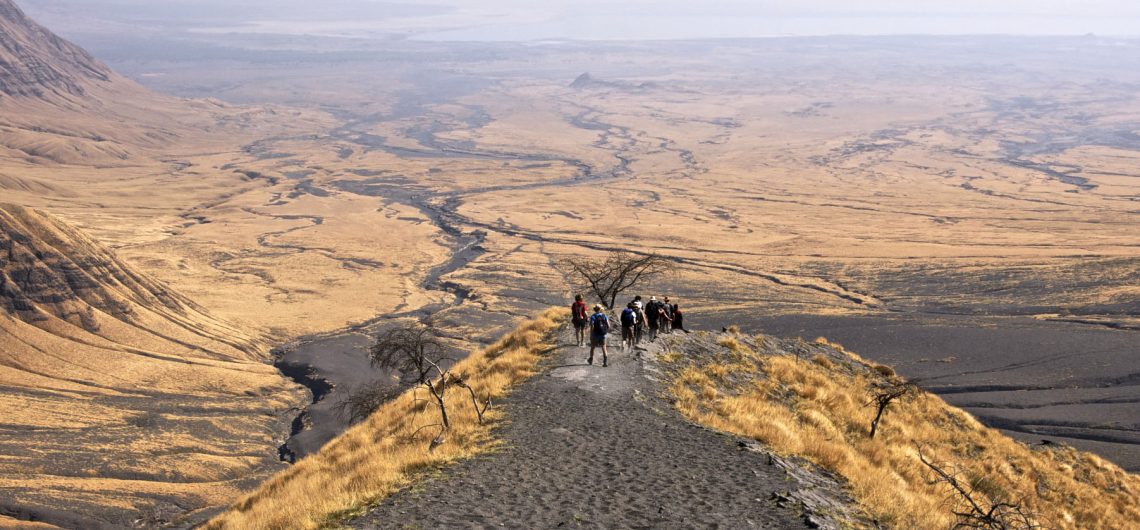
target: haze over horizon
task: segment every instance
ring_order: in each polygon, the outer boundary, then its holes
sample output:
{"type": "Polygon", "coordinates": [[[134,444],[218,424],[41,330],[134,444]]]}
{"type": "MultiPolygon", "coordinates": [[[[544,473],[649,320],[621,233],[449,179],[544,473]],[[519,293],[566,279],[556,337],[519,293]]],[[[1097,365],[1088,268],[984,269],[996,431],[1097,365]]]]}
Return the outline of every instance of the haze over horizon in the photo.
{"type": "Polygon", "coordinates": [[[976,0],[916,4],[894,0],[878,0],[855,6],[833,0],[744,2],[738,0],[698,6],[676,0],[641,0],[616,4],[594,0],[580,1],[556,0],[539,6],[518,0],[486,0],[474,3],[444,0],[386,2],[370,0],[335,0],[316,5],[290,0],[272,3],[262,0],[237,2],[174,0],[144,2],[137,0],[24,0],[20,3],[34,16],[67,33],[79,35],[124,30],[190,34],[252,34],[363,38],[404,38],[443,41],[532,41],[552,39],[593,40],[666,40],[841,35],[1065,35],[1138,36],[1140,6],[1119,0],[1103,0],[1091,2],[1025,1],[984,2],[976,0]]]}

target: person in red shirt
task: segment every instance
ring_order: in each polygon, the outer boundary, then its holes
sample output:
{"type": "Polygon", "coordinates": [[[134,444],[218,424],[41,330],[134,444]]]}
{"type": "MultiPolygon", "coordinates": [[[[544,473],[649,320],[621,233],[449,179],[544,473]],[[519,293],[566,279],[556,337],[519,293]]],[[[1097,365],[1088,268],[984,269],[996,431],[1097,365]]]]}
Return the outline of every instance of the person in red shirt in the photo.
{"type": "Polygon", "coordinates": [[[574,302],[571,307],[571,319],[575,329],[576,338],[578,347],[584,347],[586,342],[586,336],[585,332],[588,318],[588,308],[585,302],[582,294],[577,294],[574,302]]]}

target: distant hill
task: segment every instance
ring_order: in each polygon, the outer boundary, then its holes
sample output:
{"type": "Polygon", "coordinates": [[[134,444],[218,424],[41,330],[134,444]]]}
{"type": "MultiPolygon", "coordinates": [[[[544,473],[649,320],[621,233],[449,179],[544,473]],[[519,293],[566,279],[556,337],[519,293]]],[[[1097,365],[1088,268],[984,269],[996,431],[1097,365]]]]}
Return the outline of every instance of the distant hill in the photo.
{"type": "Polygon", "coordinates": [[[650,82],[634,83],[622,80],[613,81],[600,79],[587,72],[580,75],[568,86],[571,88],[580,90],[585,89],[609,89],[633,91],[645,91],[659,88],[658,84],[654,82],[650,82]]]}
{"type": "Polygon", "coordinates": [[[74,328],[67,335],[86,332],[114,342],[117,333],[128,330],[135,338],[140,333],[160,334],[161,340],[183,345],[182,349],[192,344],[203,354],[220,359],[263,360],[256,352],[262,347],[259,340],[244,334],[236,328],[211,317],[193,303],[119,261],[110,251],[71,226],[43,212],[12,205],[0,204],[0,252],[7,254],[0,256],[0,308],[11,317],[30,325],[46,329],[74,328]]]}
{"type": "Polygon", "coordinates": [[[306,394],[269,365],[263,340],[214,317],[179,294],[118,260],[112,252],[56,217],[31,209],[0,203],[0,407],[6,412],[0,442],[0,513],[49,522],[67,527],[97,528],[104,524],[116,526],[141,517],[170,522],[205,506],[221,504],[277,466],[276,449],[306,394]]]}

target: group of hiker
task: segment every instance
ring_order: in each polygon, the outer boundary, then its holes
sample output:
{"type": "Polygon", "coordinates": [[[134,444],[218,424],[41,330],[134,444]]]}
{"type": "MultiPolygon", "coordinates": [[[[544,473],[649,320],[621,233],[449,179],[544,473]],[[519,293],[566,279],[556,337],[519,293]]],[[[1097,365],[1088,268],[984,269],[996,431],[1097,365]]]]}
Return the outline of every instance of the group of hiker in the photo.
{"type": "MultiPolygon", "coordinates": [[[[666,334],[676,330],[684,331],[682,311],[677,303],[671,303],[669,297],[665,295],[661,301],[654,295],[644,305],[642,296],[638,295],[625,306],[618,318],[620,326],[623,352],[634,348],[648,335],[649,342],[655,340],[659,334],[666,334]]],[[[608,366],[608,354],[607,339],[612,327],[610,318],[601,304],[595,304],[591,315],[582,294],[577,294],[571,308],[571,318],[576,334],[577,346],[585,347],[588,333],[590,352],[587,362],[593,364],[595,350],[600,348],[602,352],[602,367],[608,366]]]]}

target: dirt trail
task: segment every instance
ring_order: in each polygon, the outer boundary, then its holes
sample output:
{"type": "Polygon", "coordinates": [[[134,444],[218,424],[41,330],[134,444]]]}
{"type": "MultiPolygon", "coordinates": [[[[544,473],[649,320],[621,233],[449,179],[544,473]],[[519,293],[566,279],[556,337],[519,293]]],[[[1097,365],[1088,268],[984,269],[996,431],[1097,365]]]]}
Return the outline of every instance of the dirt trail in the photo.
{"type": "Polygon", "coordinates": [[[586,364],[588,349],[568,345],[572,340],[565,334],[542,374],[521,385],[503,404],[510,419],[496,434],[506,445],[502,450],[449,467],[437,479],[389,498],[366,516],[349,523],[350,528],[382,528],[807,528],[802,513],[777,506],[777,498],[789,488],[788,478],[764,456],[740,448],[737,440],[686,423],[661,398],[635,354],[612,350],[608,369],[600,367],[600,351],[593,367],[586,364]]]}

